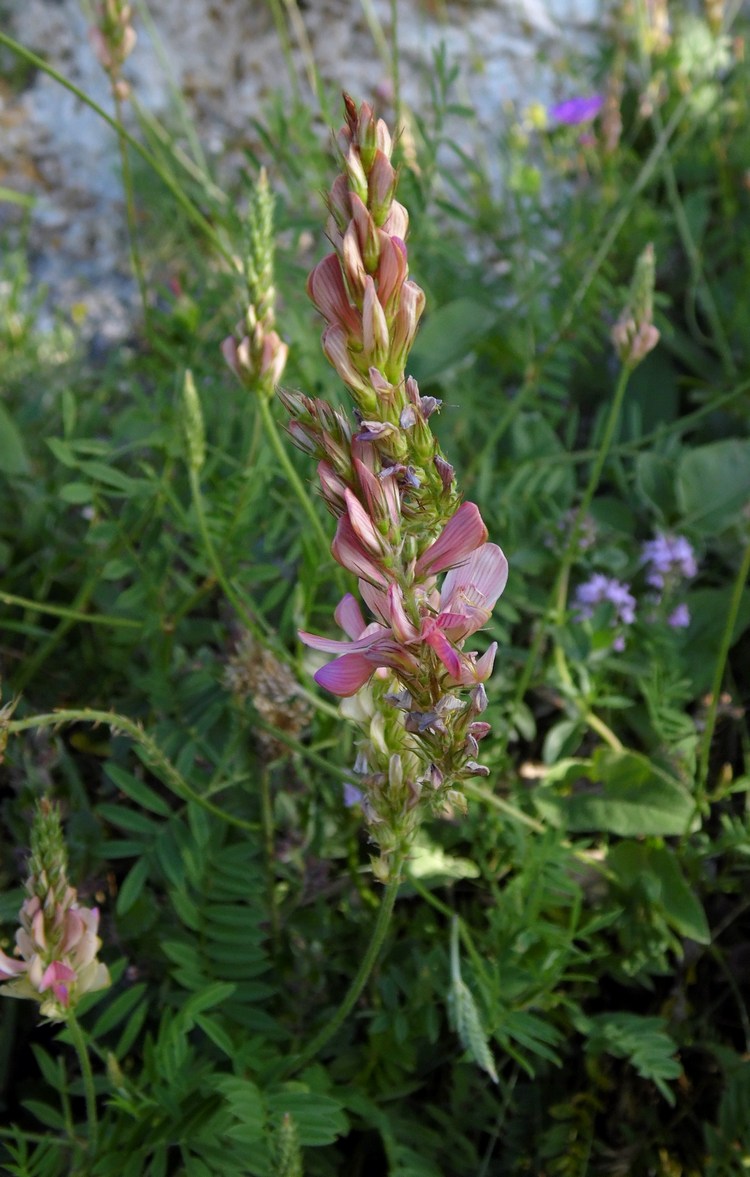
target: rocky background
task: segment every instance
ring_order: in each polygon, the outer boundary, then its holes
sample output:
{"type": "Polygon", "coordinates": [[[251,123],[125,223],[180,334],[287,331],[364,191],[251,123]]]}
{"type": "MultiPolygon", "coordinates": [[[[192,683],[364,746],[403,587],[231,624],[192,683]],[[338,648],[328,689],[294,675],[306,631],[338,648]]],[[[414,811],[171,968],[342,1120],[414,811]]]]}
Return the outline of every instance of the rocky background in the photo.
{"type": "MultiPolygon", "coordinates": [[[[314,103],[308,68],[313,58],[322,78],[360,98],[387,101],[391,72],[392,6],[389,0],[265,0],[152,0],[149,7],[134,0],[137,45],[124,70],[141,104],[173,130],[180,128],[178,94],[182,95],[204,152],[220,177],[231,173],[231,164],[254,139],[253,119],[263,119],[264,106],[273,96],[298,94],[314,103]]],[[[138,307],[129,267],[117,144],[112,130],[90,109],[46,74],[20,63],[7,48],[0,50],[0,186],[34,197],[30,212],[11,202],[0,202],[0,236],[22,222],[35,286],[46,291],[41,307],[42,324],[73,311],[82,334],[105,344],[127,337],[138,307]]],[[[478,109],[481,126],[496,130],[506,104],[556,101],[576,93],[568,56],[593,45],[607,0],[498,0],[445,3],[440,0],[397,0],[396,11],[402,94],[405,104],[419,110],[436,50],[444,44],[448,62],[459,66],[457,97],[478,109]]],[[[112,110],[109,84],[89,45],[87,9],[80,0],[0,0],[0,28],[42,57],[106,109],[112,110]]]]}

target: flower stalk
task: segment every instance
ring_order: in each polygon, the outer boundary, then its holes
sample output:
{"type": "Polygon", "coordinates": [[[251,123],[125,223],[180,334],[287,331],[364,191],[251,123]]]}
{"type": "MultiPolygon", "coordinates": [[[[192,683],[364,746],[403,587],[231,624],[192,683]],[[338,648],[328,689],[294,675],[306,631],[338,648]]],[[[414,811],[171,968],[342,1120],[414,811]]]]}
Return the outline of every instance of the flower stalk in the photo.
{"type": "Polygon", "coordinates": [[[289,434],[302,451],[317,459],[321,493],[337,524],[331,550],[335,561],[358,578],[359,598],[346,593],[334,615],[347,637],[344,642],[302,631],[299,637],[309,647],[336,656],[315,673],[317,684],[344,700],[341,713],[359,726],[361,737],[354,769],[366,819],[380,852],[371,862],[377,878],[389,882],[427,812],[445,814],[466,809],[462,782],[489,773],[477,760],[479,742],[490,729],[480,717],[488,704],[484,684],[491,674],[497,644],[480,654],[463,650],[465,640],[486,624],[507,580],[507,562],[500,548],[487,542],[488,533],[476,504],[461,501],[452,466],[443,454],[429,424],[441,402],[422,394],[405,367],[425,303],[424,292],[410,279],[406,242],[409,213],[395,198],[397,180],[389,131],[366,103],[358,107],[345,95],[345,124],[338,137],[342,169],[329,194],[327,235],[334,248],[310,273],[307,292],[325,320],[322,348],[352,397],[354,420],[321,400],[284,390],[279,394],[290,415],[289,434]]]}

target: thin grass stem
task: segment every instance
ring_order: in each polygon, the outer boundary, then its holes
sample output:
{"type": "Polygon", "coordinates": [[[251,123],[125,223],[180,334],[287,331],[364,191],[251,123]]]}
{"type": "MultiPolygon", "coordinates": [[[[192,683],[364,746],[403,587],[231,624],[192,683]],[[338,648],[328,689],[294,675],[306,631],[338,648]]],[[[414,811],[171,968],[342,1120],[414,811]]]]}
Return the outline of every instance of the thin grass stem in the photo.
{"type": "Polygon", "coordinates": [[[297,1072],[313,1060],[338,1031],[354,1008],[369,979],[386,937],[401,881],[403,858],[394,863],[392,875],[386,886],[368,947],[347,993],[333,1016],[320,1030],[284,1072],[285,1078],[297,1072]]]}
{"type": "Polygon", "coordinates": [[[72,1009],[67,1015],[66,1024],[79,1061],[83,1081],[88,1125],[88,1154],[91,1161],[96,1159],[98,1148],[98,1121],[95,1089],[92,1069],[85,1037],[72,1009]]]}

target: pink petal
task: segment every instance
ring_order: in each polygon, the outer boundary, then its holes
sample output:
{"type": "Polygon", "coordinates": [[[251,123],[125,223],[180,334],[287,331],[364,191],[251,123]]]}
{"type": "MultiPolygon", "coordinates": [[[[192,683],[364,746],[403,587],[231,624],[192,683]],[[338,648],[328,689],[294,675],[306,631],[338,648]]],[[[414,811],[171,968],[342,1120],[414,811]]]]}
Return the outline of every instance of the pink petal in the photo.
{"type": "Polygon", "coordinates": [[[347,488],[345,492],[345,499],[349,517],[353,529],[359,539],[366,549],[374,555],[379,556],[383,554],[386,548],[383,537],[377,529],[371,517],[351,490],[347,488]]]}
{"type": "Polygon", "coordinates": [[[468,502],[462,504],[445,526],[441,533],[429,548],[417,559],[415,571],[418,577],[433,575],[445,569],[457,565],[486,541],[488,533],[478,508],[475,504],[468,502]]]}
{"type": "Polygon", "coordinates": [[[363,546],[355,532],[348,514],[340,516],[331,549],[334,558],[345,568],[353,572],[357,577],[385,588],[388,582],[381,567],[373,559],[363,546]]]}
{"type": "Polygon", "coordinates": [[[399,642],[404,644],[416,640],[419,636],[419,632],[408,617],[404,608],[402,590],[397,586],[393,584],[389,586],[387,597],[390,624],[394,635],[399,642]]]}
{"type": "Polygon", "coordinates": [[[359,581],[359,591],[371,612],[386,625],[390,625],[390,613],[387,592],[363,579],[359,581]]]}
{"type": "Polygon", "coordinates": [[[357,653],[369,649],[383,637],[388,631],[377,623],[372,623],[358,640],[346,641],[322,637],[305,631],[298,631],[298,635],[301,641],[310,648],[317,649],[327,653],[333,653],[339,655],[351,653],[357,653]]]}
{"type": "Polygon", "coordinates": [[[365,280],[362,317],[363,329],[363,340],[365,353],[377,363],[385,359],[388,352],[389,338],[388,327],[383,309],[379,300],[372,277],[368,275],[365,280]]]}
{"type": "Polygon", "coordinates": [[[350,302],[344,283],[339,258],[334,254],[329,254],[311,272],[307,284],[308,294],[320,312],[329,323],[333,322],[340,323],[352,333],[358,334],[360,329],[358,317],[350,302]]]}
{"type": "Polygon", "coordinates": [[[489,618],[490,614],[489,610],[479,607],[467,606],[464,613],[441,613],[436,620],[436,625],[454,642],[460,642],[484,626],[489,618]]]}
{"type": "Polygon", "coordinates": [[[345,383],[354,390],[364,394],[369,391],[367,384],[352,362],[348,346],[348,336],[346,331],[337,324],[333,324],[324,331],[322,338],[322,346],[327,357],[345,383]]]}
{"type": "Polygon", "coordinates": [[[352,219],[347,227],[343,236],[341,257],[344,275],[351,291],[356,299],[362,293],[367,276],[355,224],[352,219]]]}
{"type": "Polygon", "coordinates": [[[41,979],[39,990],[41,992],[65,982],[69,983],[74,982],[77,978],[76,972],[71,968],[60,961],[53,961],[44,972],[41,979]]]}
{"type": "Polygon", "coordinates": [[[345,633],[354,641],[362,636],[367,626],[358,603],[352,594],[346,593],[336,608],[334,615],[336,622],[345,633]]]}
{"type": "Polygon", "coordinates": [[[236,376],[241,377],[242,373],[237,358],[237,345],[235,340],[232,336],[228,336],[221,344],[221,352],[226,362],[236,376]]]}
{"type": "Polygon", "coordinates": [[[485,682],[491,675],[498,646],[497,642],[493,642],[488,648],[484,655],[479,658],[475,665],[476,674],[472,681],[481,682],[485,682]]]}
{"type": "Polygon", "coordinates": [[[0,949],[0,980],[5,980],[18,975],[25,971],[27,967],[26,961],[21,960],[17,960],[8,956],[0,949]]]}
{"type": "Polygon", "coordinates": [[[459,679],[461,672],[461,659],[459,653],[441,630],[435,627],[424,635],[424,640],[434,650],[452,678],[459,679]]]}
{"type": "Polygon", "coordinates": [[[333,694],[342,697],[348,697],[353,695],[365,685],[375,671],[375,665],[363,655],[358,653],[347,653],[321,668],[314,676],[315,680],[319,685],[333,694]]]}

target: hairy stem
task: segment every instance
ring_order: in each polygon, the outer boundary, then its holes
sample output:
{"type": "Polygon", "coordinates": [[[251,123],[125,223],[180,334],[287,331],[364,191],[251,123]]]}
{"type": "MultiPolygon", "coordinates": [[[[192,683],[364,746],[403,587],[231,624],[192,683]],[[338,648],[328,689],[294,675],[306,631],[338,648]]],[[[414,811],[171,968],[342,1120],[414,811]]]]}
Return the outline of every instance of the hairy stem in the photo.
{"type": "Polygon", "coordinates": [[[93,1161],[96,1157],[98,1146],[98,1122],[93,1074],[85,1038],[74,1013],[70,1011],[67,1016],[66,1022],[73,1045],[76,1051],[81,1069],[84,1088],[88,1126],[88,1148],[89,1158],[93,1161]]]}
{"type": "Polygon", "coordinates": [[[251,822],[236,816],[220,808],[195,791],[183,777],[154,740],[147,734],[139,724],[125,716],[112,712],[85,708],[81,709],[65,709],[10,721],[5,724],[5,730],[11,734],[39,727],[57,727],[66,723],[81,722],[106,725],[115,732],[123,732],[140,745],[146,755],[147,763],[174,794],[182,800],[189,800],[218,818],[243,830],[256,832],[259,827],[257,822],[251,822]]]}
{"type": "Polygon", "coordinates": [[[352,1011],[365,987],[380,953],[386,937],[400,884],[403,859],[394,862],[393,872],[384,892],[370,942],[348,991],[332,1018],[326,1023],[286,1070],[285,1076],[295,1073],[315,1058],[320,1051],[338,1031],[352,1011]]]}

